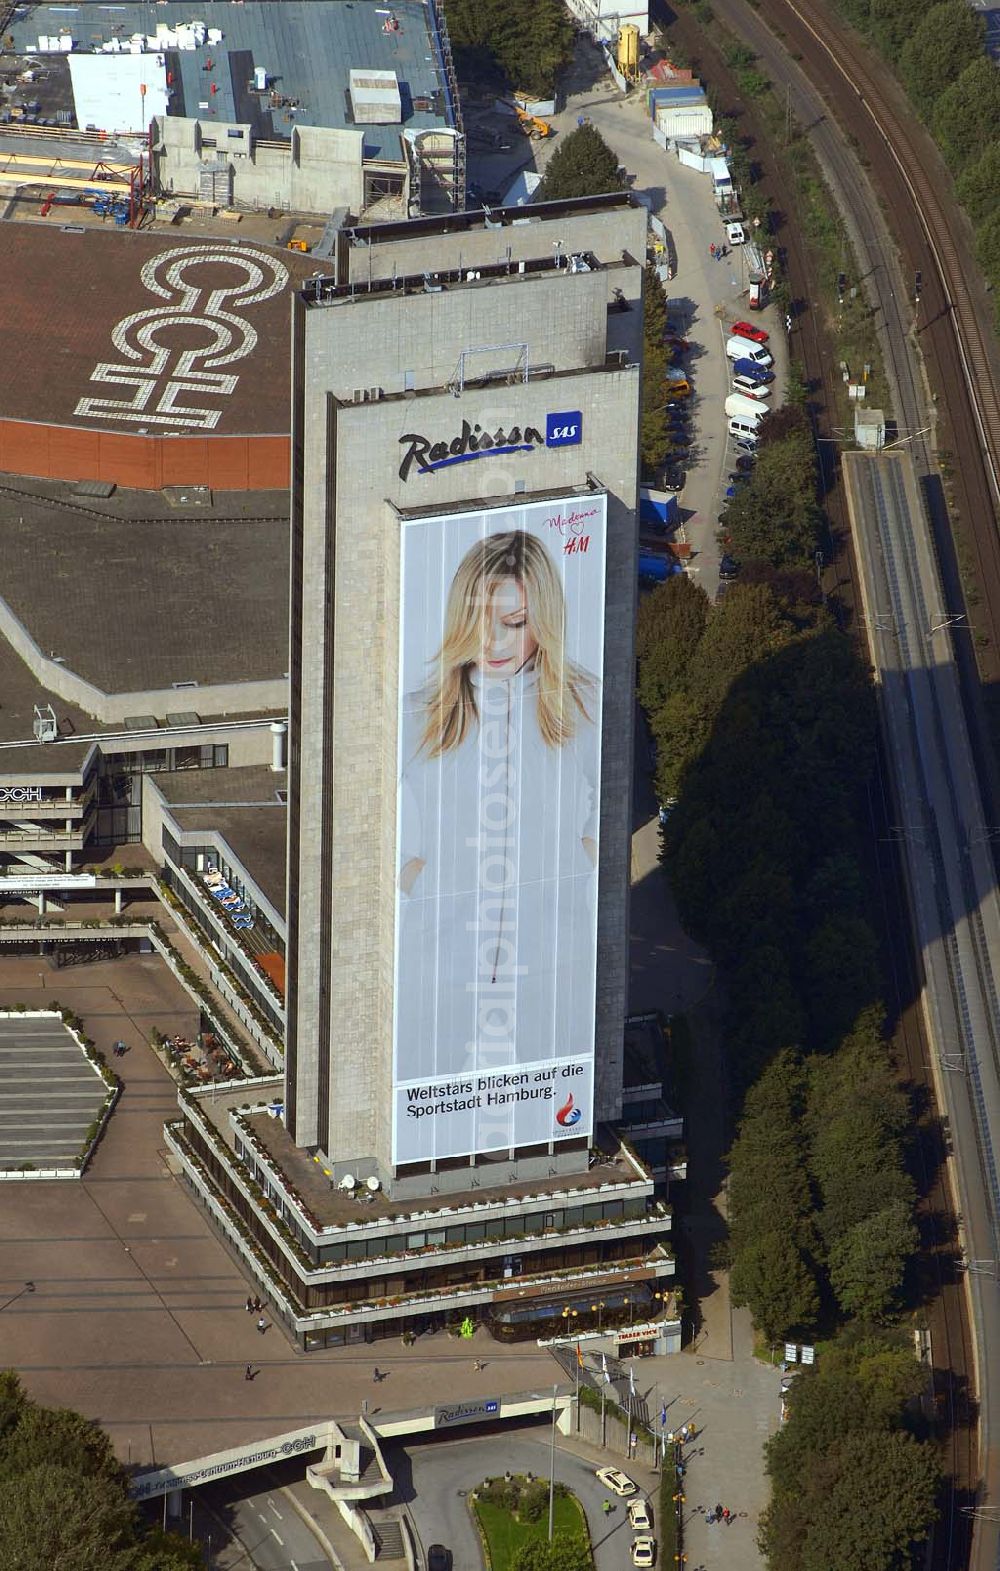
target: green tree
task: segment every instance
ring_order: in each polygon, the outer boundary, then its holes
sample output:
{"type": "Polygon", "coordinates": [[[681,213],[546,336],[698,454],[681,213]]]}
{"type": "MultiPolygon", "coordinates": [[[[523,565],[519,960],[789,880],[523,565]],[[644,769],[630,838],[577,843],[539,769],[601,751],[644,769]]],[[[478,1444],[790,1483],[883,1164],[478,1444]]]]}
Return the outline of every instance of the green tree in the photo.
{"type": "Polygon", "coordinates": [[[828,1571],[833,1564],[841,1571],[871,1571],[871,1567],[907,1567],[914,1547],[924,1541],[936,1516],[936,1497],[941,1481],[940,1468],[932,1447],[918,1443],[912,1435],[897,1432],[887,1436],[860,1430],[839,1439],[814,1475],[809,1523],[802,1548],[802,1571],[828,1571]]]}
{"type": "Polygon", "coordinates": [[[957,193],[973,224],[980,224],[1000,208],[1000,141],[995,140],[987,145],[981,156],[966,167],[956,182],[957,193]]]}
{"type": "Polygon", "coordinates": [[[802,429],[799,410],[788,410],[766,418],[762,423],[762,446],[750,482],[740,488],[721,514],[720,523],[732,535],[733,551],[742,559],[760,559],[779,569],[812,564],[822,517],[817,503],[814,449],[807,429],[802,429]],[[789,428],[772,427],[765,442],[763,438],[769,425],[787,413],[796,423],[789,428]]]}
{"type": "Polygon", "coordinates": [[[904,1200],[895,1200],[883,1209],[864,1219],[835,1241],[831,1249],[829,1264],[831,1283],[844,1313],[876,1320],[882,1318],[893,1306],[904,1276],[907,1261],[917,1247],[918,1236],[909,1204],[904,1200]]]}
{"type": "Polygon", "coordinates": [[[860,1013],[878,997],[880,989],[878,946],[874,931],[864,916],[835,910],[814,929],[805,945],[808,985],[808,1000],[814,1028],[813,1040],[818,1045],[832,1046],[851,1029],[860,1013]]]}
{"type": "Polygon", "coordinates": [[[762,1235],[749,1244],[735,1256],[730,1278],[730,1291],[733,1304],[750,1308],[754,1322],[766,1337],[776,1342],[792,1331],[810,1331],[815,1324],[819,1308],[819,1297],[815,1275],[799,1246],[786,1233],[775,1230],[762,1235]]]}
{"type": "Polygon", "coordinates": [[[636,649],[639,672],[638,688],[640,701],[648,714],[659,710],[668,698],[683,682],[704,630],[709,611],[709,600],[700,584],[686,574],[678,574],[640,599],[637,618],[636,649]]]}
{"type": "Polygon", "coordinates": [[[935,106],[932,121],[932,129],[941,151],[954,172],[961,171],[974,160],[995,136],[1000,119],[1000,75],[994,62],[985,54],[965,68],[959,77],[942,93],[935,106]]]}
{"type": "Polygon", "coordinates": [[[547,164],[539,196],[543,200],[562,200],[622,190],[618,158],[595,127],[584,123],[562,139],[547,164]]]}
{"type": "Polygon", "coordinates": [[[549,1542],[542,1540],[533,1540],[523,1544],[516,1550],[510,1562],[510,1571],[592,1571],[593,1561],[588,1544],[582,1536],[568,1535],[549,1542]]]}
{"type": "Polygon", "coordinates": [[[108,1435],[98,1426],[72,1410],[46,1408],[29,1400],[12,1370],[0,1372],[0,1482],[5,1506],[0,1514],[0,1571],[132,1571],[183,1571],[202,1562],[182,1540],[156,1532],[144,1538],[136,1507],[128,1496],[126,1475],[114,1455],[108,1435]]]}
{"type": "Polygon", "coordinates": [[[461,77],[483,78],[545,97],[554,90],[556,79],[572,55],[573,29],[560,0],[482,0],[446,0],[445,9],[450,39],[455,51],[461,77]]]}
{"type": "Polygon", "coordinates": [[[977,259],[987,277],[995,288],[1000,280],[1000,207],[977,226],[975,243],[977,259]]]}
{"type": "Polygon", "coordinates": [[[899,73],[914,104],[927,115],[943,91],[974,61],[982,57],[985,31],[981,17],[962,0],[945,0],[924,12],[899,54],[899,73]]]}
{"type": "Polygon", "coordinates": [[[665,389],[667,354],[663,339],[667,317],[667,304],[664,290],[654,268],[647,263],[643,275],[643,359],[640,395],[640,459],[645,472],[653,474],[662,462],[667,448],[668,428],[665,389]]]}

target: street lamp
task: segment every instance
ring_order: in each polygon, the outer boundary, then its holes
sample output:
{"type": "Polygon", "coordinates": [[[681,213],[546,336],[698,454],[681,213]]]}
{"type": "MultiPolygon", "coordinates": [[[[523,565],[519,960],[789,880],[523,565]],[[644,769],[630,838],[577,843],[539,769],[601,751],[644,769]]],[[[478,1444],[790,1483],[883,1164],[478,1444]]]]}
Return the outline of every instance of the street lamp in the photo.
{"type": "Polygon", "coordinates": [[[554,1480],[555,1452],[556,1414],[556,1400],[559,1386],[553,1384],[552,1397],[552,1412],[550,1454],[549,1504],[548,1515],[548,1540],[551,1544],[553,1538],[554,1518],[554,1480]]]}
{"type": "Polygon", "coordinates": [[[602,1321],[603,1311],[606,1306],[605,1301],[600,1301],[590,1306],[592,1314],[597,1314],[598,1318],[598,1330],[600,1335],[602,1327],[602,1321]]]}
{"type": "Polygon", "coordinates": [[[34,1281],[26,1281],[21,1288],[0,1305],[0,1311],[4,1310],[21,1297],[35,1292],[35,1285],[34,1281]]]}

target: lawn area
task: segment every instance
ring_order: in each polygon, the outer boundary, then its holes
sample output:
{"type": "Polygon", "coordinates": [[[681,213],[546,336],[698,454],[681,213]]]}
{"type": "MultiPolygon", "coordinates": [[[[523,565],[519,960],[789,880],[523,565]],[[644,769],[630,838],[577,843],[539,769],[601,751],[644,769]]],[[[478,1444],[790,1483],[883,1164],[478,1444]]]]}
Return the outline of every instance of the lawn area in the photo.
{"type": "MultiPolygon", "coordinates": [[[[472,1503],[481,1530],[486,1540],[489,1562],[492,1571],[508,1571],[515,1552],[526,1542],[547,1541],[548,1529],[547,1507],[540,1520],[534,1522],[522,1521],[503,1506],[481,1496],[472,1503]]],[[[557,1494],[554,1503],[554,1538],[581,1537],[585,1544],[590,1543],[582,1507],[572,1494],[557,1494]]],[[[587,1566],[593,1566],[588,1550],[587,1566]]]]}

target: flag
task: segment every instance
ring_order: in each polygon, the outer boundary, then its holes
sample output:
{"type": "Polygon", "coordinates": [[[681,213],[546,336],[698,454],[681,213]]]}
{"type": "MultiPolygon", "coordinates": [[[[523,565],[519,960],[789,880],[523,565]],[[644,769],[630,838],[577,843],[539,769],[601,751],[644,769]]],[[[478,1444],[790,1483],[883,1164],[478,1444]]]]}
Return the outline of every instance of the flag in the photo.
{"type": "Polygon", "coordinates": [[[583,1368],[584,1364],[583,1356],[579,1342],[576,1345],[576,1358],[578,1367],[583,1368]]]}
{"type": "Polygon", "coordinates": [[[661,1428],[665,1428],[667,1420],[667,1409],[665,1401],[664,1401],[661,1408],[660,1421],[661,1428]]]}
{"type": "Polygon", "coordinates": [[[630,1367],[629,1372],[629,1390],[632,1397],[636,1396],[634,1369],[630,1367]]]}
{"type": "Polygon", "coordinates": [[[607,1357],[605,1353],[602,1353],[602,1376],[605,1383],[611,1383],[611,1376],[608,1368],[607,1357]]]}

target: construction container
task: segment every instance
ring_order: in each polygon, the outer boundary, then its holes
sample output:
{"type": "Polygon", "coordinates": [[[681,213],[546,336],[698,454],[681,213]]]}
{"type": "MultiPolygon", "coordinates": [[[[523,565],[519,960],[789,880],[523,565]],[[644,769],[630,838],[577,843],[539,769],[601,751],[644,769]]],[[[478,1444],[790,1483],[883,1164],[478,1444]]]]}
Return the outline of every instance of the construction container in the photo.
{"type": "Polygon", "coordinates": [[[703,95],[699,99],[683,103],[661,103],[656,106],[654,122],[658,130],[669,139],[689,138],[694,139],[711,134],[713,126],[712,112],[703,95]]]}

